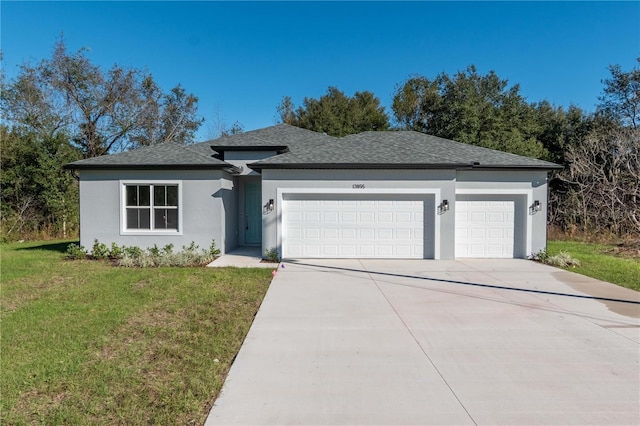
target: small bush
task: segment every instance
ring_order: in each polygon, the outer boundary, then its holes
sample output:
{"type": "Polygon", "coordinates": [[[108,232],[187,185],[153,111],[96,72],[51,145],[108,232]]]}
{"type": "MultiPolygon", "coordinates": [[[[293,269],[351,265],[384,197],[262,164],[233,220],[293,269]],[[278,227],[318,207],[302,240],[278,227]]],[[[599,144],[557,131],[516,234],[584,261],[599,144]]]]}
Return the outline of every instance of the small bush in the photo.
{"type": "Polygon", "coordinates": [[[265,257],[270,261],[276,263],[280,262],[280,258],[277,250],[274,246],[265,250],[265,257]]]}
{"type": "Polygon", "coordinates": [[[220,255],[221,251],[221,250],[217,248],[216,244],[215,239],[213,239],[209,249],[209,254],[213,257],[217,257],[220,255]]]}
{"type": "Polygon", "coordinates": [[[194,241],[192,241],[189,246],[182,246],[183,252],[195,252],[199,247],[200,246],[196,245],[194,241]]]}
{"type": "Polygon", "coordinates": [[[107,246],[105,244],[101,243],[96,239],[94,239],[94,243],[92,249],[92,256],[96,259],[105,259],[110,256],[109,255],[109,250],[107,246]]]}
{"type": "MultiPolygon", "coordinates": [[[[215,256],[211,254],[211,247],[209,251],[200,249],[193,241],[189,246],[183,246],[181,252],[173,253],[173,244],[169,244],[160,249],[155,245],[144,252],[137,247],[124,248],[124,256],[117,261],[117,265],[125,267],[166,267],[171,266],[175,267],[200,266],[208,264],[213,260],[215,256]]],[[[215,243],[211,244],[215,247],[215,243]]]]}
{"type": "Polygon", "coordinates": [[[160,250],[155,243],[154,246],[147,249],[147,252],[152,256],[156,256],[154,257],[160,256],[160,250]]]}
{"type": "Polygon", "coordinates": [[[572,257],[569,253],[565,252],[560,252],[559,254],[547,257],[546,263],[552,266],[556,266],[565,268],[566,267],[576,267],[580,266],[580,261],[572,257]]]}
{"type": "Polygon", "coordinates": [[[74,243],[70,244],[69,244],[66,251],[66,255],[67,259],[73,259],[71,260],[80,259],[84,259],[87,257],[87,253],[84,247],[80,245],[74,243]]]}
{"type": "Polygon", "coordinates": [[[529,258],[530,260],[537,261],[542,263],[546,263],[546,261],[549,257],[549,253],[545,250],[541,250],[536,253],[532,254],[529,258]]]}
{"type": "Polygon", "coordinates": [[[123,257],[128,257],[133,259],[137,259],[143,255],[143,251],[138,247],[137,246],[127,247],[123,246],[122,248],[123,252],[123,257]]]}
{"type": "Polygon", "coordinates": [[[123,254],[123,250],[114,242],[111,242],[111,247],[109,251],[109,258],[114,259],[118,259],[122,258],[123,254]]]}
{"type": "Polygon", "coordinates": [[[556,255],[550,255],[545,249],[539,252],[530,256],[530,259],[536,261],[552,266],[565,268],[570,267],[576,267],[580,266],[580,261],[572,256],[568,253],[563,251],[556,255]]]}
{"type": "MultiPolygon", "coordinates": [[[[126,267],[149,267],[172,266],[201,266],[209,263],[220,254],[220,250],[217,248],[214,240],[208,250],[200,250],[198,246],[193,242],[187,246],[183,246],[181,252],[175,253],[173,251],[174,244],[167,244],[161,249],[155,245],[144,250],[136,246],[119,246],[112,241],[110,250],[106,245],[101,243],[96,239],[94,242],[92,255],[93,259],[103,259],[110,258],[115,260],[116,265],[126,267]]],[[[67,258],[72,259],[83,259],[87,258],[87,253],[83,247],[76,244],[69,244],[67,251],[67,258]]]]}

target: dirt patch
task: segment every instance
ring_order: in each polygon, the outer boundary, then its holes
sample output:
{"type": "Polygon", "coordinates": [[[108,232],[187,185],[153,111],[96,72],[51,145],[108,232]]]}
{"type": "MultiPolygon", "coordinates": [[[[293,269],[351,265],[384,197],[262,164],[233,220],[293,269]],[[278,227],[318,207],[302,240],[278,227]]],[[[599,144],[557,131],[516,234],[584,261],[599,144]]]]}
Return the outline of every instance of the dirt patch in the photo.
{"type": "Polygon", "coordinates": [[[12,410],[14,412],[18,412],[31,413],[32,424],[37,424],[41,418],[48,415],[60,407],[69,395],[69,392],[63,390],[53,395],[43,390],[34,389],[26,392],[21,393],[19,398],[12,410]]]}

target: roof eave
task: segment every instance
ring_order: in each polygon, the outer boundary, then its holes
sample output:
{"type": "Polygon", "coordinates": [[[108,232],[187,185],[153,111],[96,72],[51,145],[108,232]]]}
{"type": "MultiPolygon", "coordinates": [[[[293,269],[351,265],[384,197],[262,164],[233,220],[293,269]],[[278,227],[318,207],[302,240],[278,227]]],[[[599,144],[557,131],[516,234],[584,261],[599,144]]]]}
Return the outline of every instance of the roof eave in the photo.
{"type": "Polygon", "coordinates": [[[484,165],[473,165],[472,167],[473,169],[492,170],[561,170],[565,168],[560,165],[550,163],[547,165],[494,165],[488,164],[484,165]]]}
{"type": "Polygon", "coordinates": [[[102,169],[117,170],[164,170],[177,169],[182,170],[205,169],[209,169],[213,170],[220,169],[240,169],[230,164],[151,164],[105,164],[96,165],[84,164],[76,164],[71,163],[63,165],[63,169],[70,170],[98,170],[102,169]]]}
{"type": "Polygon", "coordinates": [[[481,165],[453,163],[454,164],[396,163],[291,163],[269,164],[255,164],[247,164],[252,170],[259,171],[263,169],[389,169],[393,170],[402,169],[426,169],[439,170],[444,169],[467,170],[477,169],[486,170],[558,170],[564,168],[559,165],[488,165],[481,165]]]}
{"type": "Polygon", "coordinates": [[[404,169],[458,169],[462,168],[469,169],[472,167],[467,164],[428,164],[418,163],[414,164],[406,163],[290,163],[268,164],[258,164],[254,163],[247,166],[256,171],[264,169],[389,169],[393,170],[404,169]]]}
{"type": "Polygon", "coordinates": [[[282,153],[289,152],[289,148],[288,145],[248,145],[244,146],[228,145],[210,145],[211,149],[217,152],[234,151],[276,151],[282,153]]]}

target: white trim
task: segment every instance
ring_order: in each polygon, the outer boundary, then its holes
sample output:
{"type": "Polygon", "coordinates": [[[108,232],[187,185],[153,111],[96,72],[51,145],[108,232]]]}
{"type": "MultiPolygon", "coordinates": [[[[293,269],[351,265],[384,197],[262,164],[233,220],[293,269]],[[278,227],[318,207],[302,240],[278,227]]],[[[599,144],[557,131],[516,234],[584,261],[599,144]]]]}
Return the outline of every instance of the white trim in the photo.
{"type": "MultiPolygon", "coordinates": [[[[120,190],[119,192],[120,196],[120,235],[133,236],[141,236],[178,235],[183,235],[183,217],[184,213],[183,206],[183,187],[182,180],[145,179],[130,179],[126,180],[119,180],[120,190]],[[130,230],[126,229],[126,185],[178,185],[178,230],[163,230],[159,229],[147,230],[130,230]]],[[[154,220],[152,214],[151,220],[154,220]]]]}
{"type": "MultiPolygon", "coordinates": [[[[533,201],[533,189],[518,189],[500,188],[498,189],[456,189],[455,194],[458,195],[484,195],[488,196],[495,195],[526,195],[527,201],[526,199],[525,212],[527,212],[533,201]]],[[[533,221],[530,215],[526,214],[526,244],[525,242],[526,249],[525,253],[531,253],[532,249],[533,221]]]]}
{"type": "MultiPolygon", "coordinates": [[[[434,259],[440,259],[440,231],[441,226],[440,221],[440,216],[437,212],[437,207],[441,202],[441,188],[426,188],[422,189],[418,188],[414,189],[408,188],[381,188],[363,189],[341,188],[277,188],[277,195],[276,212],[277,216],[276,227],[276,242],[282,253],[284,234],[283,222],[286,213],[284,199],[284,194],[324,194],[328,195],[335,194],[366,194],[395,195],[399,194],[406,195],[434,195],[435,200],[434,217],[434,259]]],[[[428,214],[425,210],[423,214],[428,214]]]]}

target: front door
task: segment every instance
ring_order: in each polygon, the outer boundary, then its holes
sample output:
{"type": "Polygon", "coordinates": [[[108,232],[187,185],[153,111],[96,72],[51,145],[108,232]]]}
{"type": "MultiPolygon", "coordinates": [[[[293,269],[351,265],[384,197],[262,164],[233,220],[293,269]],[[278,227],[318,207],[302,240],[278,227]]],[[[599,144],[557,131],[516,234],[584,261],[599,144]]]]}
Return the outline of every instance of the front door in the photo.
{"type": "Polygon", "coordinates": [[[262,224],[261,193],[261,183],[249,181],[245,183],[245,244],[261,244],[262,224]]]}

